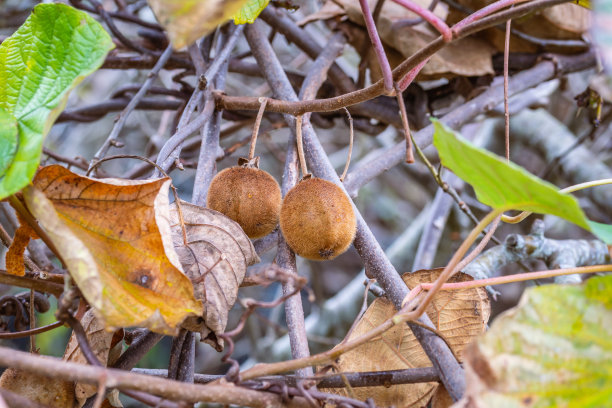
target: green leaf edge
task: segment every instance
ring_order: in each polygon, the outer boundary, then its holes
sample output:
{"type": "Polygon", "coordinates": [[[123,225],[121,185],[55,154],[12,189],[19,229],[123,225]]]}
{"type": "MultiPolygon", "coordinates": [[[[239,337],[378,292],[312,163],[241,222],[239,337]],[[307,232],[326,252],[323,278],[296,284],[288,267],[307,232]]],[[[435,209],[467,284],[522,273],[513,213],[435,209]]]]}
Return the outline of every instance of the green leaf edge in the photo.
{"type": "Polygon", "coordinates": [[[2,174],[8,170],[12,163],[18,147],[18,123],[16,118],[12,114],[1,108],[0,109],[0,174],[2,174]]]}
{"type": "Polygon", "coordinates": [[[448,168],[465,181],[472,185],[476,193],[478,200],[489,206],[505,211],[512,210],[520,210],[551,214],[565,219],[579,226],[592,233],[607,244],[612,244],[612,226],[591,221],[587,219],[575,198],[569,194],[561,193],[556,186],[541,179],[512,162],[508,162],[499,156],[489,151],[476,146],[462,137],[458,133],[435,118],[431,118],[434,128],[433,142],[438,151],[442,164],[448,168]],[[471,181],[471,177],[458,168],[453,168],[452,159],[447,156],[448,148],[454,145],[469,150],[471,154],[496,161],[499,166],[506,167],[508,172],[517,172],[532,182],[538,184],[540,188],[547,189],[549,194],[557,195],[560,201],[564,201],[568,204],[575,205],[573,217],[568,216],[572,213],[552,212],[545,211],[541,212],[528,208],[521,208],[521,203],[498,207],[483,199],[478,186],[471,181]]]}
{"type": "MultiPolygon", "coordinates": [[[[44,138],[59,115],[66,105],[70,91],[101,66],[108,52],[115,47],[111,37],[97,21],[84,12],[67,5],[59,3],[44,3],[36,6],[28,18],[16,32],[0,44],[0,50],[12,47],[23,49],[32,44],[14,44],[18,36],[36,36],[34,32],[38,27],[36,18],[40,14],[49,13],[52,8],[57,15],[63,14],[79,20],[79,27],[85,25],[95,32],[95,36],[98,41],[97,46],[99,57],[90,61],[89,65],[76,76],[68,86],[56,95],[59,100],[55,106],[51,107],[43,103],[30,108],[28,112],[16,118],[18,125],[18,146],[9,166],[4,173],[0,175],[0,199],[3,199],[17,192],[30,183],[39,165],[44,138]],[[49,108],[45,118],[40,133],[35,130],[28,129],[22,119],[43,107],[49,108]],[[26,130],[32,137],[26,138],[26,130]]],[[[17,104],[10,104],[0,101],[11,115],[17,104]]],[[[44,81],[39,78],[38,83],[44,81]]],[[[44,31],[44,27],[40,30],[44,31]]]]}
{"type": "Polygon", "coordinates": [[[245,24],[247,23],[252,24],[263,10],[268,6],[270,0],[250,0],[244,4],[238,12],[233,16],[234,24],[239,25],[245,24]]]}

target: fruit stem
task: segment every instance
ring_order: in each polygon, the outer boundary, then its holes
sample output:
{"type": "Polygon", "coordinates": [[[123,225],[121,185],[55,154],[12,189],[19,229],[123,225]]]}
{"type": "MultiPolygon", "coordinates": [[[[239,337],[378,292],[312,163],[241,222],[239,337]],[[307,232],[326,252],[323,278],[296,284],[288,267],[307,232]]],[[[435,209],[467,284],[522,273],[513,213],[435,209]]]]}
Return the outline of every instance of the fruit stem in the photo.
{"type": "Polygon", "coordinates": [[[263,97],[259,97],[260,106],[253,129],[250,145],[249,155],[248,158],[250,162],[254,156],[256,143],[258,135],[261,122],[269,98],[263,97]]]}
{"type": "Polygon", "coordinates": [[[349,123],[349,138],[350,136],[349,144],[349,148],[347,160],[342,174],[339,179],[342,183],[345,178],[349,168],[352,155],[354,135],[353,121],[352,117],[350,113],[346,107],[343,108],[347,115],[349,123]]]}
{"type": "Polygon", "coordinates": [[[303,117],[301,115],[296,117],[296,140],[298,152],[298,155],[301,167],[302,173],[302,177],[305,177],[308,173],[306,162],[304,154],[302,138],[302,121],[303,117]]]}
{"type": "Polygon", "coordinates": [[[404,101],[402,92],[398,84],[396,82],[394,85],[396,94],[396,98],[399,106],[400,115],[404,132],[406,147],[406,156],[405,161],[410,164],[414,163],[414,159],[412,143],[412,136],[409,125],[408,120],[407,113],[404,101]]]}

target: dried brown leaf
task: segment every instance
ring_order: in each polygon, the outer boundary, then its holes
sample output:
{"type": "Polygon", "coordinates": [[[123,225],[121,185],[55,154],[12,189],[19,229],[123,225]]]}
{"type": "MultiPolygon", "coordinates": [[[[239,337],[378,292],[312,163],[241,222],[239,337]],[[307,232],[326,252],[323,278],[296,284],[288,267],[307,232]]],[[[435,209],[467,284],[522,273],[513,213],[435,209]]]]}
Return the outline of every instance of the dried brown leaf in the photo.
{"type": "MultiPolygon", "coordinates": [[[[106,367],[108,358],[114,333],[105,330],[103,322],[96,318],[94,314],[93,309],[89,309],[83,316],[80,321],[88,340],[90,347],[100,362],[106,367]]],[[[87,365],[88,362],[80,347],[75,333],[73,332],[66,348],[63,358],[63,360],[87,365]]],[[[95,385],[77,382],[75,385],[75,396],[78,402],[78,406],[82,407],[88,398],[96,393],[98,387],[95,385]]]]}
{"type": "MultiPolygon", "coordinates": [[[[519,31],[530,36],[542,39],[580,39],[590,26],[590,10],[575,4],[567,3],[554,6],[512,21],[512,29],[519,31]]],[[[542,46],[512,34],[510,42],[510,52],[542,52],[542,46]]],[[[492,44],[501,52],[504,48],[504,31],[493,28],[476,35],[492,44]]],[[[494,0],[459,0],[458,3],[472,10],[476,10],[491,4],[494,0]]],[[[544,51],[569,53],[574,52],[583,52],[583,47],[575,50],[568,47],[554,48],[545,48],[544,51]]],[[[465,17],[463,13],[451,11],[448,23],[454,23],[465,17]]]]}
{"type": "MultiPolygon", "coordinates": [[[[486,292],[482,287],[462,290],[438,292],[427,312],[437,329],[449,343],[455,354],[461,358],[465,346],[475,337],[484,331],[490,315],[490,305],[486,292]]],[[[340,371],[349,372],[382,371],[430,366],[431,362],[407,325],[394,326],[383,335],[341,356],[338,364],[340,371]]],[[[418,407],[425,407],[436,391],[437,383],[421,383],[415,384],[396,385],[389,387],[366,387],[353,389],[354,395],[357,399],[373,398],[377,406],[418,407]]],[[[368,332],[393,316],[396,312],[392,303],[385,298],[378,298],[369,307],[350,335],[349,340],[368,332]]],[[[441,273],[441,269],[435,269],[403,274],[403,278],[408,287],[412,288],[421,283],[433,282],[441,273]]],[[[448,281],[459,282],[473,280],[470,276],[460,273],[448,281]]],[[[328,391],[348,395],[345,389],[328,391]]]]}
{"type": "Polygon", "coordinates": [[[432,408],[450,408],[454,403],[452,398],[446,389],[443,384],[439,384],[437,389],[432,398],[431,405],[432,408]]]}
{"type": "Polygon", "coordinates": [[[33,402],[54,408],[70,408],[75,406],[74,395],[74,383],[56,378],[51,378],[14,368],[7,368],[0,378],[0,388],[13,392],[22,396],[33,402]]]}
{"type": "MultiPolygon", "coordinates": [[[[494,73],[491,58],[495,50],[485,41],[476,38],[468,37],[448,44],[433,56],[421,71],[418,79],[430,79],[442,77],[461,76],[480,76],[494,73]]],[[[402,60],[415,54],[428,43],[438,37],[439,33],[426,24],[420,24],[413,26],[406,26],[398,23],[403,20],[412,19],[418,16],[403,7],[393,2],[385,2],[377,23],[377,28],[380,36],[387,49],[387,53],[392,67],[397,66],[402,60]]],[[[332,0],[343,8],[351,21],[360,25],[365,26],[358,0],[332,0]]],[[[362,36],[353,36],[352,44],[359,43],[355,46],[359,50],[371,50],[372,46],[364,47],[358,45],[369,41],[364,27],[362,36]]],[[[370,58],[366,54],[372,74],[372,80],[380,79],[380,73],[377,60],[370,58]]],[[[438,7],[433,12],[444,21],[446,17],[446,8],[438,7]]],[[[425,8],[429,7],[429,0],[417,0],[416,2],[425,8]]],[[[372,10],[377,0],[369,0],[372,10]]]]}
{"type": "Polygon", "coordinates": [[[180,205],[187,238],[187,247],[183,240],[183,233],[176,204],[171,205],[171,226],[175,248],[186,274],[194,284],[195,296],[204,302],[204,318],[188,318],[182,326],[193,331],[199,331],[204,340],[218,350],[222,350],[223,346],[222,340],[217,338],[216,334],[225,332],[229,311],[236,301],[239,287],[245,277],[247,266],[257,263],[259,259],[251,242],[237,223],[216,211],[181,201],[180,205]]]}

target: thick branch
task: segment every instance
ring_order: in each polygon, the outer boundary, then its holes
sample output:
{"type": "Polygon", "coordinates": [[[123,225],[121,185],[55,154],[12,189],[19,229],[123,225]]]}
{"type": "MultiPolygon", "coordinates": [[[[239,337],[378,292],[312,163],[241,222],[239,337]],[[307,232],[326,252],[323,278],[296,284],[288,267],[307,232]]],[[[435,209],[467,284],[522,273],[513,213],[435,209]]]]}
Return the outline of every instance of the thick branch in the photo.
{"type": "MultiPolygon", "coordinates": [[[[610,262],[610,255],[606,244],[597,240],[557,240],[544,237],[544,221],[536,219],[529,235],[512,234],[507,236],[503,245],[496,246],[486,251],[464,268],[463,271],[476,279],[485,279],[494,276],[497,270],[508,264],[520,261],[537,260],[543,260],[549,269],[561,269],[605,264],[610,262]]],[[[555,277],[555,283],[581,283],[580,275],[575,274],[555,277]]]]}
{"type": "MultiPolygon", "coordinates": [[[[279,396],[235,386],[231,384],[219,385],[213,384],[203,385],[183,383],[125,371],[85,365],[63,361],[59,359],[46,356],[34,355],[9,348],[0,347],[0,366],[12,367],[51,378],[58,378],[70,381],[76,381],[96,385],[103,381],[107,388],[115,388],[142,391],[176,401],[184,401],[192,403],[203,402],[240,405],[254,407],[279,407],[284,406],[279,396]]],[[[305,406],[305,400],[295,399],[288,404],[296,407],[305,406]]]]}

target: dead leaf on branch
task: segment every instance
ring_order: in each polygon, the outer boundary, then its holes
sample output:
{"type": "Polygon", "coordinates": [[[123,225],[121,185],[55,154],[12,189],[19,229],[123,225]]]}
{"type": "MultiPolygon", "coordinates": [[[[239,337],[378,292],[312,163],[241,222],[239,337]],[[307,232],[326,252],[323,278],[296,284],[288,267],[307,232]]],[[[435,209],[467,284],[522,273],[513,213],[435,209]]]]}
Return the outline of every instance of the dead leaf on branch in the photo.
{"type": "Polygon", "coordinates": [[[5,370],[0,378],[0,388],[7,390],[20,395],[37,404],[36,406],[42,405],[46,407],[57,408],[72,408],[74,405],[74,383],[57,378],[50,378],[30,372],[10,367],[5,370]]]}
{"type": "Polygon", "coordinates": [[[58,165],[43,167],[33,180],[34,186],[24,189],[24,198],[29,209],[53,241],[81,292],[107,329],[133,326],[146,327],[153,331],[166,334],[175,334],[177,326],[188,316],[202,314],[202,304],[194,298],[192,284],[183,272],[172,242],[169,221],[168,191],[170,179],[145,180],[93,179],[78,175],[58,165]]]}
{"type": "MultiPolygon", "coordinates": [[[[581,39],[591,25],[590,19],[591,11],[576,4],[566,3],[553,6],[534,13],[530,13],[523,17],[512,20],[512,29],[537,39],[552,40],[581,39]]],[[[544,51],[560,53],[569,53],[584,52],[584,47],[576,48],[566,47],[555,47],[552,42],[544,48],[540,42],[530,41],[522,37],[512,34],[510,42],[510,52],[519,52],[540,53],[544,51]]],[[[495,46],[498,51],[503,52],[504,48],[505,32],[496,28],[491,28],[475,35],[495,46]]],[[[471,10],[477,10],[491,4],[494,0],[460,0],[457,2],[471,10]]],[[[453,24],[466,17],[464,13],[452,8],[447,19],[447,24],[453,24]]]]}
{"type": "MultiPolygon", "coordinates": [[[[485,331],[490,314],[490,302],[483,287],[462,290],[438,292],[426,311],[436,328],[450,344],[453,351],[460,359],[467,344],[478,335],[485,331]]],[[[431,366],[431,362],[407,325],[403,324],[393,327],[381,336],[341,356],[339,360],[338,367],[341,372],[355,372],[382,371],[431,366]]],[[[435,393],[438,383],[431,383],[396,385],[389,387],[361,387],[353,389],[354,397],[361,400],[373,398],[376,406],[417,407],[425,407],[435,393]]],[[[347,340],[353,339],[373,329],[392,317],[396,312],[392,303],[385,298],[378,298],[371,304],[347,340]]],[[[431,270],[424,270],[403,274],[404,281],[410,289],[421,283],[433,282],[440,275],[442,268],[431,270]]],[[[460,282],[473,280],[470,276],[459,272],[448,282],[460,282]]],[[[348,395],[346,389],[332,389],[326,391],[348,395]]]]}
{"type": "MultiPolygon", "coordinates": [[[[103,323],[94,316],[93,309],[89,309],[80,320],[88,340],[91,349],[102,365],[107,366],[109,361],[109,356],[115,334],[114,332],[106,331],[103,323]]],[[[63,360],[87,365],[89,364],[80,347],[75,333],[73,332],[67,345],[63,358],[63,360]]],[[[83,406],[88,398],[97,393],[98,386],[85,383],[76,382],[74,392],[79,407],[83,406]]]]}
{"type": "Polygon", "coordinates": [[[239,287],[245,276],[248,266],[260,261],[250,240],[238,224],[222,214],[216,211],[181,201],[180,207],[187,237],[187,247],[183,240],[183,233],[176,204],[172,204],[170,214],[174,245],[186,273],[194,285],[196,298],[204,302],[204,318],[188,318],[182,326],[189,330],[201,332],[201,338],[219,351],[223,349],[223,342],[216,335],[225,331],[229,312],[236,300],[239,287]]]}

